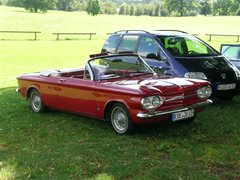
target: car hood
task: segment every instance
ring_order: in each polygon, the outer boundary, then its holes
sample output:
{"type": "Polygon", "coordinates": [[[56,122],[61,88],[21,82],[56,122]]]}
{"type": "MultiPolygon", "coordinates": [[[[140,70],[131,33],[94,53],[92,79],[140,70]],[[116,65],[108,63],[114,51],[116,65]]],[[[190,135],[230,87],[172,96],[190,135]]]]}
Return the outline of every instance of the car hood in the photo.
{"type": "Polygon", "coordinates": [[[211,82],[219,82],[230,81],[236,79],[234,70],[233,70],[229,61],[227,60],[222,56],[217,56],[213,57],[186,57],[176,58],[176,60],[186,68],[188,72],[202,72],[206,75],[208,80],[211,82]],[[226,75],[223,75],[227,77],[223,78],[222,77],[223,72],[226,75]]]}
{"type": "Polygon", "coordinates": [[[194,91],[204,84],[208,85],[207,81],[191,79],[181,78],[161,78],[160,80],[158,76],[152,76],[154,77],[146,78],[137,78],[132,77],[131,79],[118,80],[111,82],[105,82],[102,84],[109,86],[109,85],[122,92],[127,90],[131,92],[137,92],[139,95],[139,91],[143,93],[144,94],[167,94],[176,92],[181,93],[185,92],[186,91],[194,91]]]}

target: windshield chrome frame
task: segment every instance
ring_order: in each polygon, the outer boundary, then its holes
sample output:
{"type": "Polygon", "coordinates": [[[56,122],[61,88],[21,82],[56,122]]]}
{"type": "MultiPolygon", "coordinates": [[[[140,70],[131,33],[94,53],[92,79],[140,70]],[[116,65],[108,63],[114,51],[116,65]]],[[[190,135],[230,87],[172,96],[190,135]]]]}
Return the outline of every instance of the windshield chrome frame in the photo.
{"type": "Polygon", "coordinates": [[[95,60],[97,59],[108,58],[115,57],[130,56],[134,56],[138,58],[141,62],[149,71],[151,73],[154,75],[156,75],[155,71],[144,61],[142,57],[136,54],[132,53],[131,54],[125,53],[127,54],[119,54],[109,55],[105,55],[101,56],[101,55],[90,59],[88,60],[85,67],[85,72],[87,68],[88,70],[92,81],[95,81],[100,79],[96,79],[95,76],[93,69],[90,63],[90,62],[95,60]]]}

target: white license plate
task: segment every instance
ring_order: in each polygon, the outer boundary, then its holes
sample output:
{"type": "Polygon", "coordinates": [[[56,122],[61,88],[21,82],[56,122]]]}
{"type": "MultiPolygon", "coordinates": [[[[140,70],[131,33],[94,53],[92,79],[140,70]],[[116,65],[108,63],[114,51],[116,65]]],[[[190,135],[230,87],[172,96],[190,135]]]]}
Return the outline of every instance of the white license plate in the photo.
{"type": "Polygon", "coordinates": [[[235,89],[236,88],[236,84],[234,83],[230,84],[222,84],[217,86],[217,90],[228,90],[235,89]]]}
{"type": "Polygon", "coordinates": [[[175,121],[173,122],[180,120],[186,119],[194,116],[194,109],[185,111],[179,112],[177,112],[172,114],[172,121],[175,121]]]}

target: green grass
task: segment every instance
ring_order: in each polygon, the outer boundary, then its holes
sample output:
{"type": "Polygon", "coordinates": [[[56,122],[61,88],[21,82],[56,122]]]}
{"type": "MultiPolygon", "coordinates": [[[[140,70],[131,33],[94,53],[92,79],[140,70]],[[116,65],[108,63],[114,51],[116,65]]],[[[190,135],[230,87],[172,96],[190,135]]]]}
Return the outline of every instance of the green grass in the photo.
{"type": "MultiPolygon", "coordinates": [[[[185,125],[170,123],[162,123],[138,127],[134,134],[129,136],[119,136],[114,133],[109,123],[60,111],[52,110],[42,114],[33,113],[30,109],[29,104],[14,91],[17,85],[15,77],[22,73],[39,71],[45,69],[59,69],[83,66],[89,54],[99,52],[106,38],[105,33],[121,29],[179,29],[193,33],[203,34],[208,33],[219,33],[236,34],[239,30],[239,17],[202,17],[170,18],[116,16],[101,15],[93,17],[77,12],[72,13],[51,11],[46,14],[38,14],[28,13],[20,8],[9,8],[0,6],[0,30],[35,30],[44,32],[40,35],[40,40],[35,41],[31,40],[32,36],[27,35],[23,37],[0,34],[0,51],[0,179],[24,179],[28,178],[45,179],[81,179],[85,178],[96,179],[223,179],[240,179],[240,123],[239,119],[240,97],[235,97],[232,102],[225,102],[217,101],[204,112],[198,115],[195,122],[189,125],[185,125]],[[55,41],[56,37],[50,34],[57,31],[82,32],[96,32],[101,34],[90,41],[85,38],[79,38],[69,41],[64,40],[55,41]]],[[[219,48],[220,43],[232,42],[236,39],[217,39],[210,42],[214,47],[219,48]]]]}

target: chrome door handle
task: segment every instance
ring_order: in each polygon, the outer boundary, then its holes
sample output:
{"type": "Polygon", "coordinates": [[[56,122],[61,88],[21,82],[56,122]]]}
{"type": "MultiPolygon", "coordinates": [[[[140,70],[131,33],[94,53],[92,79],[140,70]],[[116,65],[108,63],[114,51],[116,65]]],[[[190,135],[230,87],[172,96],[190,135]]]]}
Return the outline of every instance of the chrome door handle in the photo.
{"type": "Polygon", "coordinates": [[[59,82],[62,83],[67,81],[64,79],[60,79],[59,82]]]}

